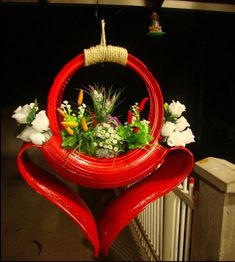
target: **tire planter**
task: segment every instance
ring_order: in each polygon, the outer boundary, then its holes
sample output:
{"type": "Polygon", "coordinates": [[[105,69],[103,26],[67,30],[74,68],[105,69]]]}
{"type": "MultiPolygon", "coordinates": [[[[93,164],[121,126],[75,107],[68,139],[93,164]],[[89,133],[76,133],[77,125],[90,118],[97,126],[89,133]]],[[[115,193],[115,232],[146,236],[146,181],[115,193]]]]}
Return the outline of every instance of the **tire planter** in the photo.
{"type": "Polygon", "coordinates": [[[31,143],[24,143],[19,152],[17,158],[17,165],[22,176],[25,180],[33,189],[62,210],[74,220],[79,226],[93,246],[95,258],[101,252],[107,255],[110,246],[121,230],[150,203],[174,188],[184,180],[189,175],[192,170],[194,162],[193,156],[189,150],[184,147],[180,147],[166,148],[158,144],[164,114],[162,93],[156,80],[151,73],[141,61],[129,54],[126,65],[142,78],[148,91],[150,103],[150,107],[148,119],[151,125],[151,133],[154,138],[147,150],[136,149],[112,159],[102,159],[89,156],[76,151],[62,149],[61,146],[62,139],[60,134],[59,119],[56,108],[60,106],[66,86],[67,80],[73,76],[80,68],[84,66],[84,54],[82,53],[73,59],[63,67],[55,79],[48,96],[47,114],[49,119],[52,137],[40,147],[31,143]],[[38,148],[41,151],[51,168],[55,171],[62,177],[79,185],[94,188],[112,188],[124,186],[132,184],[122,195],[118,197],[106,207],[100,217],[99,221],[96,221],[88,207],[80,197],[69,189],[63,182],[36,164],[28,157],[27,152],[30,147],[38,148]]]}
{"type": "Polygon", "coordinates": [[[63,67],[57,76],[53,84],[49,94],[47,112],[53,136],[43,147],[48,162],[61,176],[83,186],[99,188],[110,188],[117,187],[133,183],[151,173],[161,162],[166,149],[158,145],[158,141],[163,119],[163,100],[160,88],[156,80],[148,69],[140,60],[129,54],[126,66],[130,68],[140,76],[144,81],[149,94],[150,105],[149,116],[148,118],[151,125],[151,133],[154,138],[147,150],[136,149],[112,159],[102,159],[93,157],[71,150],[63,150],[60,145],[61,143],[61,138],[56,108],[60,106],[66,86],[67,80],[73,76],[77,70],[84,66],[84,55],[80,54],[63,67]]]}

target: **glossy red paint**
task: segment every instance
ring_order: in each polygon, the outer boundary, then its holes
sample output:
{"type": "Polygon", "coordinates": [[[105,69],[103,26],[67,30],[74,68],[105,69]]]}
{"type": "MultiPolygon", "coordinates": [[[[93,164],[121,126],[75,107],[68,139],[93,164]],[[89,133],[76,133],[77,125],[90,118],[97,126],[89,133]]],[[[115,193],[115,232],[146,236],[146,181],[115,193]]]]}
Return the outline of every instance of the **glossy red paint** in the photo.
{"type": "Polygon", "coordinates": [[[63,183],[48,172],[44,170],[35,164],[27,155],[26,151],[31,147],[35,147],[45,154],[45,152],[41,146],[37,146],[33,144],[29,143],[25,143],[21,148],[18,154],[17,158],[17,162],[19,170],[22,176],[26,181],[35,191],[43,196],[52,203],[61,209],[67,214],[79,225],[86,236],[93,246],[94,250],[94,256],[98,256],[100,248],[100,245],[96,222],[91,212],[81,198],[73,192],[63,183]]]}
{"type": "Polygon", "coordinates": [[[17,159],[19,170],[26,182],[35,190],[64,211],[81,227],[84,233],[94,247],[94,256],[98,255],[100,251],[107,254],[110,246],[120,231],[140,212],[151,202],[174,188],[191,172],[193,165],[193,157],[189,150],[183,147],[165,148],[158,144],[163,117],[163,100],[160,88],[157,82],[151,73],[140,60],[129,54],[127,65],[143,79],[149,94],[150,106],[149,114],[148,118],[151,124],[151,133],[154,138],[151,146],[147,147],[146,150],[136,149],[112,159],[99,159],[74,151],[61,149],[61,141],[59,119],[56,108],[61,104],[67,80],[73,76],[79,68],[84,67],[84,55],[80,54],[63,67],[57,76],[53,84],[48,97],[47,113],[52,131],[52,137],[45,143],[41,146],[36,146],[30,143],[23,144],[17,159]],[[108,206],[102,217],[98,222],[98,226],[86,204],[76,195],[69,190],[62,182],[37,166],[28,158],[26,158],[26,150],[31,147],[36,147],[41,151],[49,165],[61,176],[79,185],[95,188],[113,188],[128,185],[135,183],[132,187],[108,206]]]}
{"type": "Polygon", "coordinates": [[[57,76],[53,84],[48,97],[48,103],[47,112],[52,132],[54,137],[49,142],[44,145],[49,154],[47,154],[47,160],[59,174],[75,183],[88,187],[101,188],[111,188],[121,186],[135,182],[143,178],[154,170],[161,161],[161,156],[162,150],[159,150],[158,139],[161,129],[164,110],[163,109],[163,100],[160,88],[156,80],[151,73],[140,60],[129,54],[128,57],[127,67],[129,67],[133,70],[143,79],[149,94],[150,105],[149,118],[151,125],[151,132],[154,138],[147,150],[136,149],[113,159],[99,159],[71,150],[64,150],[60,148],[61,137],[57,111],[54,109],[60,106],[66,86],[67,80],[73,76],[78,69],[84,66],[84,55],[80,54],[63,67],[57,76]],[[60,156],[60,161],[54,156],[60,156]]]}
{"type": "Polygon", "coordinates": [[[182,147],[177,147],[165,151],[165,159],[161,166],[150,175],[135,184],[128,189],[108,206],[102,215],[98,223],[100,238],[101,252],[106,255],[108,254],[109,247],[123,228],[152,202],[172,190],[186,178],[191,171],[194,163],[192,154],[186,149],[182,147]]]}

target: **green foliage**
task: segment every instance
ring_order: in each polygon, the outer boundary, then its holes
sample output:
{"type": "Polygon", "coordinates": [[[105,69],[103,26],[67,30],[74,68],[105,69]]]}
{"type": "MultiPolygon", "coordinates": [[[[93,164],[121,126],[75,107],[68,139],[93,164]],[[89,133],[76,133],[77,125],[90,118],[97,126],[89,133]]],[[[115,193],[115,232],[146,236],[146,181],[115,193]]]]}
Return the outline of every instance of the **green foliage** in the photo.
{"type": "Polygon", "coordinates": [[[61,134],[63,139],[62,143],[62,147],[66,149],[74,149],[92,156],[101,157],[114,157],[124,152],[137,148],[144,148],[144,146],[149,144],[153,138],[150,134],[150,129],[149,122],[145,120],[140,120],[138,107],[138,103],[132,106],[133,122],[131,123],[120,124],[111,114],[113,111],[122,91],[113,92],[111,88],[107,91],[105,90],[104,86],[90,86],[89,93],[92,99],[93,105],[88,111],[84,103],[78,107],[78,112],[73,111],[66,100],[61,106],[61,109],[66,113],[66,117],[64,117],[64,122],[74,122],[79,124],[75,127],[71,127],[72,131],[70,134],[65,130],[61,130],[61,134]],[[88,130],[85,131],[82,125],[82,118],[86,119],[88,130]]]}
{"type": "Polygon", "coordinates": [[[38,104],[37,99],[35,99],[33,108],[32,109],[27,117],[27,124],[31,124],[31,122],[35,119],[37,111],[38,111],[38,104]]]}
{"type": "Polygon", "coordinates": [[[72,135],[68,136],[64,136],[62,144],[62,147],[67,148],[67,149],[76,147],[77,141],[77,137],[74,135],[70,136],[72,135]]]}
{"type": "Polygon", "coordinates": [[[129,150],[137,148],[143,148],[144,146],[149,144],[153,138],[149,133],[150,132],[150,128],[148,122],[144,121],[135,121],[134,124],[127,124],[123,126],[123,125],[118,126],[117,131],[118,135],[124,140],[126,144],[126,148],[129,150]]]}
{"type": "Polygon", "coordinates": [[[164,103],[164,115],[165,121],[167,121],[175,123],[177,119],[177,116],[176,116],[171,113],[170,113],[169,109],[169,105],[168,103],[164,103]]]}

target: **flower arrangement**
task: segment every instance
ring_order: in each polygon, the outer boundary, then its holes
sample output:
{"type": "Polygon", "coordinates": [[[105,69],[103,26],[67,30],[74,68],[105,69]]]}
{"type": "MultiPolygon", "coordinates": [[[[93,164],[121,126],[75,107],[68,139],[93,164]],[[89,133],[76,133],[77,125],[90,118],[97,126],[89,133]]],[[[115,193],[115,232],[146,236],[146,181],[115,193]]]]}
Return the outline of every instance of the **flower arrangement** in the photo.
{"type": "Polygon", "coordinates": [[[88,109],[87,104],[83,103],[84,91],[83,89],[80,90],[77,101],[77,111],[72,109],[68,101],[63,101],[60,107],[57,109],[62,118],[61,125],[63,129],[61,132],[63,140],[62,147],[69,149],[75,149],[92,156],[100,158],[111,158],[129,150],[137,148],[143,148],[150,143],[153,137],[150,134],[150,128],[149,121],[140,118],[140,113],[144,108],[144,106],[148,99],[144,98],[139,104],[135,103],[128,112],[127,122],[122,125],[117,117],[112,115],[113,112],[121,93],[120,90],[114,92],[111,87],[107,92],[104,86],[95,85],[93,86],[89,86],[87,92],[90,96],[92,101],[92,107],[88,109]]]}
{"type": "Polygon", "coordinates": [[[172,146],[185,146],[190,143],[195,142],[194,138],[195,138],[190,128],[190,125],[186,119],[182,114],[186,109],[185,105],[181,104],[179,101],[175,102],[174,99],[171,104],[165,103],[164,106],[164,117],[163,126],[161,131],[161,135],[162,137],[161,142],[165,145],[172,146]]]}
{"type": "Polygon", "coordinates": [[[24,107],[20,106],[13,112],[15,113],[11,117],[17,120],[18,126],[22,127],[23,125],[23,129],[17,137],[18,138],[26,142],[31,142],[35,144],[41,145],[51,137],[51,132],[49,126],[49,121],[46,115],[46,111],[42,109],[39,113],[38,111],[39,109],[37,100],[36,99],[33,103],[27,104],[23,106],[24,107]]]}
{"type": "MultiPolygon", "coordinates": [[[[122,90],[113,91],[111,87],[107,90],[103,85],[94,84],[85,89],[80,89],[77,100],[76,106],[73,106],[65,99],[57,110],[59,116],[60,122],[62,140],[61,147],[65,149],[72,149],[99,158],[112,158],[136,148],[145,149],[147,145],[151,146],[152,137],[150,123],[146,119],[142,119],[140,115],[148,101],[148,97],[143,98],[142,101],[131,106],[127,113],[127,117],[126,122],[122,124],[118,118],[112,115],[119,99],[121,95],[122,90]],[[85,93],[89,95],[93,105],[90,108],[84,101],[85,93]]],[[[186,119],[181,115],[185,110],[185,106],[178,101],[174,101],[170,104],[164,103],[164,116],[161,134],[160,143],[166,146],[185,146],[190,143],[194,142],[194,136],[186,119]]],[[[47,141],[51,136],[48,119],[45,110],[38,112],[38,104],[36,99],[34,103],[24,105],[23,107],[19,106],[14,112],[12,116],[19,124],[24,126],[23,131],[16,137],[24,141],[40,145],[47,141]]]]}

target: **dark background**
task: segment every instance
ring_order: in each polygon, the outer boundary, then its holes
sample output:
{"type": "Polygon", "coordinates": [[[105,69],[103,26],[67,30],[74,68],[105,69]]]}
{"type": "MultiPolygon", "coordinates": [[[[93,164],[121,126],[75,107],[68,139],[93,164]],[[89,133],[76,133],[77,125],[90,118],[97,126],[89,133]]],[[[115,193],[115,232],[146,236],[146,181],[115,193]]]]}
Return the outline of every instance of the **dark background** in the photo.
{"type": "MultiPolygon", "coordinates": [[[[160,85],[165,101],[169,102],[173,99],[186,105],[187,110],[184,115],[188,120],[195,135],[196,142],[186,146],[194,153],[196,161],[208,156],[223,158],[235,163],[235,106],[234,57],[235,15],[230,13],[188,10],[166,9],[160,9],[160,22],[167,35],[160,37],[152,37],[146,36],[150,22],[151,9],[147,8],[133,7],[112,7],[98,6],[98,17],[106,19],[106,35],[107,43],[127,48],[130,53],[138,58],[145,64],[155,77],[160,85]]],[[[46,105],[48,92],[55,77],[62,67],[71,59],[81,53],[83,49],[98,44],[100,40],[100,24],[95,15],[95,5],[46,5],[45,6],[2,4],[1,9],[1,40],[2,44],[1,53],[2,69],[1,92],[1,106],[16,106],[31,102],[37,97],[40,104],[46,105]]],[[[89,71],[80,70],[73,80],[70,88],[71,94],[76,94],[76,89],[98,81],[107,85],[125,89],[126,104],[124,103],[122,109],[143,97],[145,90],[141,81],[131,70],[108,64],[90,68],[89,71]]]]}

